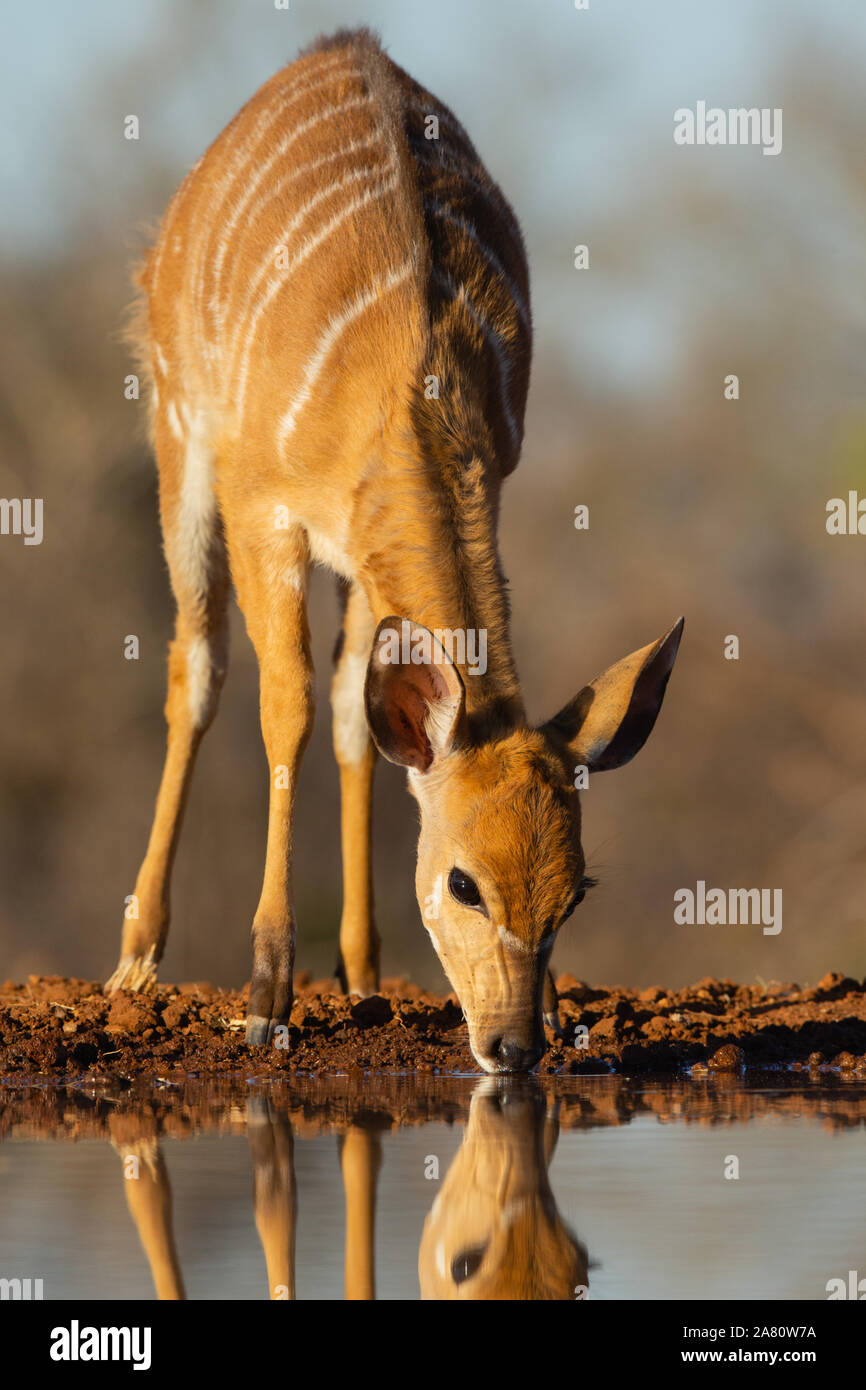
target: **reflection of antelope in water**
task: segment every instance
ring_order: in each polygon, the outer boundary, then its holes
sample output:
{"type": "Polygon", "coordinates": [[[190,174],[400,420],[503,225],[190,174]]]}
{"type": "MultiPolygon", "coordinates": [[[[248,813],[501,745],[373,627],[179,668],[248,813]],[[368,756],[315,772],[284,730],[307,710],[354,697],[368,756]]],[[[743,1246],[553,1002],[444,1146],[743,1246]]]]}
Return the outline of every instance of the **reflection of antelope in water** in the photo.
{"type": "MultiPolygon", "coordinates": [[[[254,1098],[247,1102],[247,1131],[252,1161],[255,1221],[265,1258],[271,1300],[295,1299],[295,1237],[297,1217],[297,1191],[294,1166],[294,1140],[290,1121],[264,1099],[254,1098]]],[[[166,1166],[157,1140],[152,1137],[114,1143],[123,1160],[127,1202],[160,1300],[186,1298],[173,1232],[171,1190],[166,1166]]],[[[340,1138],[340,1158],[346,1202],[345,1289],[348,1300],[375,1299],[374,1256],[375,1192],[381,1160],[381,1141],[376,1131],[351,1125],[340,1138]]]]}
{"type": "Polygon", "coordinates": [[[123,1160],[124,1186],[127,1203],[151,1271],[158,1300],[178,1300],[186,1297],[173,1234],[171,1188],[164,1159],[157,1138],[148,1137],[113,1143],[123,1160]]]}
{"type": "Polygon", "coordinates": [[[547,1175],[558,1133],[557,1120],[547,1116],[545,1096],[533,1086],[509,1087],[488,1079],[475,1090],[461,1147],[425,1222],[419,1255],[419,1275],[423,1299],[536,1300],[585,1298],[588,1285],[586,1251],[559,1216],[547,1175]]]}
{"type": "MultiPolygon", "coordinates": [[[[473,1096],[463,1142],[425,1224],[419,1256],[420,1291],[425,1298],[502,1299],[576,1298],[587,1285],[586,1252],[559,1216],[547,1178],[557,1135],[557,1119],[547,1116],[544,1095],[534,1086],[499,1089],[496,1082],[484,1081],[473,1096]]],[[[295,1236],[298,1210],[292,1123],[266,1100],[255,1098],[247,1101],[247,1130],[252,1160],[255,1221],[265,1257],[270,1298],[295,1299],[295,1236]]],[[[171,1191],[166,1166],[155,1137],[115,1140],[124,1162],[126,1198],[160,1299],[186,1298],[173,1234],[171,1191]]],[[[375,1299],[374,1236],[377,1179],[381,1163],[381,1137],[370,1125],[349,1124],[338,1140],[345,1199],[345,1299],[375,1299]]]]}

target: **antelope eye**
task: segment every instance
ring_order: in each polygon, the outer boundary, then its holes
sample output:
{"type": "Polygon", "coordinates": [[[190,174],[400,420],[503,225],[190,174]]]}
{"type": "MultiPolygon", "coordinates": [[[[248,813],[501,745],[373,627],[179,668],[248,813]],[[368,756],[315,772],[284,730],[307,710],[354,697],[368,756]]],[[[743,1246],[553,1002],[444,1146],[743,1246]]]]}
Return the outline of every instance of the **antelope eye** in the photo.
{"type": "Polygon", "coordinates": [[[585,897],[587,889],[596,886],[597,880],[589,875],[584,875],[573,898],[569,904],[564,920],[570,916],[577,906],[581,904],[585,897]]]}
{"type": "Polygon", "coordinates": [[[451,1274],[455,1283],[459,1285],[474,1275],[480,1267],[484,1257],[485,1247],[478,1247],[462,1251],[453,1258],[451,1265],[451,1274]]]}
{"type": "Polygon", "coordinates": [[[565,914],[564,920],[571,916],[577,906],[581,904],[585,897],[586,889],[579,889],[576,893],[569,904],[565,914]]]}
{"type": "Polygon", "coordinates": [[[451,896],[459,903],[468,907],[479,907],[481,903],[481,897],[477,886],[471,877],[454,867],[449,874],[448,885],[451,896]]]}

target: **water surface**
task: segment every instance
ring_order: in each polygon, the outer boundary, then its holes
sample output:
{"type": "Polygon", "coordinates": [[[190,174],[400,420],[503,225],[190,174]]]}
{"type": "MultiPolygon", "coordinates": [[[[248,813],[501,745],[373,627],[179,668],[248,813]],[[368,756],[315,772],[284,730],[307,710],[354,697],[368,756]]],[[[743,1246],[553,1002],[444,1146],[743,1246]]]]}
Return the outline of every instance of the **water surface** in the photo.
{"type": "Polygon", "coordinates": [[[862,1081],[781,1073],[745,1079],[555,1078],[532,1082],[450,1077],[297,1078],[261,1083],[191,1079],[179,1085],[18,1085],[0,1090],[0,1278],[41,1279],[45,1299],[187,1297],[196,1299],[353,1298],[825,1299],[827,1281],[864,1266],[866,1086],[862,1081]]]}

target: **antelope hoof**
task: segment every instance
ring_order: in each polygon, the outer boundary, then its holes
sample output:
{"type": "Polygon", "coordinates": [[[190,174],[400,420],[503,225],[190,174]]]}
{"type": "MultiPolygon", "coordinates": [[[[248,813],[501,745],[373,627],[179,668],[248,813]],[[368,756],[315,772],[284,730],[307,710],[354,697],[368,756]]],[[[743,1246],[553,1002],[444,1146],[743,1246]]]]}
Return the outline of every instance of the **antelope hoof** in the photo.
{"type": "MultiPolygon", "coordinates": [[[[286,934],[263,927],[254,927],[254,961],[247,1005],[245,1038],[248,1045],[258,1047],[270,1045],[274,1039],[275,1030],[279,1027],[287,1028],[293,1002],[291,937],[286,934]]],[[[277,1045],[285,1046],[285,1039],[280,1038],[277,1045]]]]}
{"type": "Polygon", "coordinates": [[[246,1020],[245,1040],[248,1046],[267,1046],[273,1033],[271,1020],[259,1015],[249,1015],[246,1020]]]}
{"type": "Polygon", "coordinates": [[[278,1026],[288,1027],[289,1018],[267,1018],[260,1015],[248,1015],[246,1021],[245,1039],[248,1046],[269,1046],[273,1041],[275,1030],[278,1026]]]}
{"type": "Polygon", "coordinates": [[[150,946],[144,955],[129,954],[121,958],[114,972],[106,982],[104,987],[105,993],[110,994],[122,989],[147,994],[155,989],[157,978],[157,964],[155,948],[150,946]]]}

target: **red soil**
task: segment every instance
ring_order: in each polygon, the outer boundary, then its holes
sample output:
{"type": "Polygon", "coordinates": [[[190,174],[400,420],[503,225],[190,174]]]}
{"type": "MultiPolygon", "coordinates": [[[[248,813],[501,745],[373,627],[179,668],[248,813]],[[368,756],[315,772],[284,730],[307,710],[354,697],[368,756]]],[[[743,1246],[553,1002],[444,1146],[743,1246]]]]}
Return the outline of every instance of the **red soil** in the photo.
{"type": "MultiPolygon", "coordinates": [[[[384,981],[381,993],[361,1001],[333,992],[333,982],[298,979],[287,1048],[247,1048],[242,1029],[247,991],[224,991],[207,984],[159,985],[153,995],[104,995],[100,983],[35,975],[24,984],[5,983],[0,989],[0,1080],[28,1076],[182,1076],[223,1072],[253,1076],[339,1072],[359,1078],[364,1072],[476,1073],[480,1070],[470,1051],[461,1012],[454,997],[438,998],[403,980],[384,981]]],[[[694,1074],[780,1064],[837,1070],[843,1075],[866,1076],[866,985],[831,973],[816,986],[802,989],[798,985],[739,986],[728,980],[705,979],[681,991],[593,988],[566,975],[558,980],[563,1037],[548,1032],[548,1051],[538,1069],[540,1073],[671,1072],[688,1065],[694,1074]],[[587,1029],[586,1046],[575,1046],[575,1028],[587,1029]]]]}

